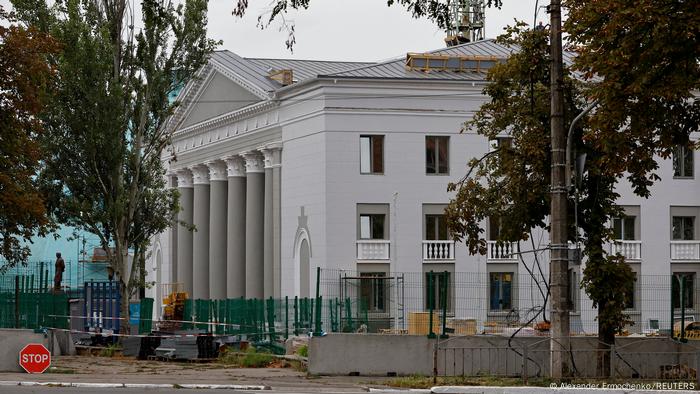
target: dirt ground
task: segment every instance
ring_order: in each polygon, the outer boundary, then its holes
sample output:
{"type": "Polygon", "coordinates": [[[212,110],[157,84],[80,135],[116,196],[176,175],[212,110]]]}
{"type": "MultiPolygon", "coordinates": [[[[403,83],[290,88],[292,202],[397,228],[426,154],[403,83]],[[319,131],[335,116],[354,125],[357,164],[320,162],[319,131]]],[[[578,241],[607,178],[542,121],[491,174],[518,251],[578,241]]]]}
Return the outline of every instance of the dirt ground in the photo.
{"type": "Polygon", "coordinates": [[[350,376],[332,377],[307,376],[306,372],[299,372],[292,368],[233,368],[225,364],[213,363],[193,363],[138,360],[131,358],[88,356],[58,356],[53,358],[51,367],[46,373],[38,375],[30,375],[22,373],[0,373],[0,381],[46,381],[69,382],[185,384],[246,384],[263,385],[292,391],[296,388],[300,390],[315,390],[322,392],[332,386],[334,391],[354,391],[369,387],[382,387],[381,383],[387,378],[379,377],[354,377],[350,376]]]}

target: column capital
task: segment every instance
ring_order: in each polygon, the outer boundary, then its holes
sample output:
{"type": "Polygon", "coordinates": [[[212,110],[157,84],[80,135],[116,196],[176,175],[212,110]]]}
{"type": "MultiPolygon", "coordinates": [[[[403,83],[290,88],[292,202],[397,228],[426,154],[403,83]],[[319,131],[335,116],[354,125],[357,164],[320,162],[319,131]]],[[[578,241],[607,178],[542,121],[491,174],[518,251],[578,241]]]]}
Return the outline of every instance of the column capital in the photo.
{"type": "Polygon", "coordinates": [[[209,184],[209,166],[202,164],[200,165],[196,165],[190,168],[193,174],[193,182],[195,185],[200,184],[209,184]]]}
{"type": "Polygon", "coordinates": [[[223,181],[227,180],[227,167],[223,160],[213,160],[205,163],[208,167],[209,171],[209,176],[211,181],[223,181]]]}
{"type": "Polygon", "coordinates": [[[175,171],[175,175],[177,176],[177,186],[180,188],[189,188],[193,187],[193,177],[192,173],[189,169],[186,168],[175,171]]]}
{"type": "Polygon", "coordinates": [[[282,148],[281,142],[276,142],[263,146],[258,149],[263,153],[264,157],[264,168],[270,168],[277,167],[281,165],[281,161],[280,152],[282,148]]]}
{"type": "Polygon", "coordinates": [[[264,172],[264,167],[263,158],[259,151],[248,151],[240,154],[245,160],[246,173],[259,173],[264,172]]]}
{"type": "Polygon", "coordinates": [[[227,168],[228,177],[245,177],[246,173],[246,167],[244,158],[238,155],[232,155],[234,156],[229,156],[222,159],[226,162],[227,168]]]}

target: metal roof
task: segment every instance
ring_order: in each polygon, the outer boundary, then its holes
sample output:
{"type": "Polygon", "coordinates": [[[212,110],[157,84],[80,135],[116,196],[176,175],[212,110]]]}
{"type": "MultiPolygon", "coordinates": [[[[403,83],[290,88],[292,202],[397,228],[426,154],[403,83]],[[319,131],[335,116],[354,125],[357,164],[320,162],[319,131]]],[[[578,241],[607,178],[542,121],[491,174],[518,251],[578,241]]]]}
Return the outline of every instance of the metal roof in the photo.
{"type": "Polygon", "coordinates": [[[319,75],[331,74],[345,71],[374,64],[369,62],[352,62],[330,61],[307,60],[287,59],[244,58],[245,60],[252,63],[266,71],[270,69],[280,70],[285,69],[289,69],[293,70],[293,76],[296,81],[301,81],[317,77],[319,75]]]}
{"type": "MultiPolygon", "coordinates": [[[[329,77],[340,78],[344,77],[353,78],[409,79],[448,80],[457,80],[480,81],[485,80],[486,72],[460,72],[447,70],[427,72],[415,70],[407,70],[405,61],[403,57],[384,62],[337,73],[323,75],[329,77]]],[[[515,50],[499,44],[492,39],[488,39],[427,52],[434,55],[459,56],[478,56],[493,57],[505,59],[515,50]]]]}
{"type": "MultiPolygon", "coordinates": [[[[211,59],[243,80],[263,91],[270,92],[280,89],[283,85],[267,77],[270,69],[293,69],[295,83],[320,77],[337,78],[344,78],[436,80],[484,81],[486,77],[486,70],[468,72],[447,70],[434,70],[429,72],[407,69],[405,56],[380,63],[305,60],[285,59],[243,58],[227,50],[213,52],[211,59]]],[[[493,39],[488,39],[427,52],[434,55],[495,57],[504,60],[519,48],[509,47],[499,44],[493,39]]],[[[570,52],[564,52],[564,63],[571,64],[574,54],[570,52]]]]}

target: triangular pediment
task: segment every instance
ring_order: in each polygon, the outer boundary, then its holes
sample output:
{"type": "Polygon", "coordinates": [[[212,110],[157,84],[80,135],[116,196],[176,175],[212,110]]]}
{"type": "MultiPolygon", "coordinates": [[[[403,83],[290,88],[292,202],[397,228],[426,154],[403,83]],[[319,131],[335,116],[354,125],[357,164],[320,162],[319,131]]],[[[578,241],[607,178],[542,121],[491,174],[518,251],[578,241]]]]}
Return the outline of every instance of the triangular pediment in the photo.
{"type": "Polygon", "coordinates": [[[262,101],[260,97],[233,81],[228,77],[213,69],[201,86],[197,95],[185,110],[184,117],[177,129],[185,128],[250,105],[262,101]]]}

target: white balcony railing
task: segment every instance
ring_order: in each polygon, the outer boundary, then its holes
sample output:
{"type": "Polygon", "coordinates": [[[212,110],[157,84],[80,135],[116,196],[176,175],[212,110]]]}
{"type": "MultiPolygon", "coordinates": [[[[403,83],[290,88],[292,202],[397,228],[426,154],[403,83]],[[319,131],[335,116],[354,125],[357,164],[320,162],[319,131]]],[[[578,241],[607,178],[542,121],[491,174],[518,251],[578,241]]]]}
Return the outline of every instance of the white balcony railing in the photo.
{"type": "Polygon", "coordinates": [[[507,242],[487,241],[487,259],[489,260],[512,261],[517,260],[518,257],[515,253],[517,252],[516,243],[507,242]]]}
{"type": "Polygon", "coordinates": [[[618,253],[625,257],[626,260],[641,260],[641,241],[635,240],[614,240],[610,245],[610,253],[614,255],[618,253]]]}
{"type": "Polygon", "coordinates": [[[455,242],[450,240],[425,240],[422,242],[423,252],[423,260],[455,260],[455,242]]]}
{"type": "Polygon", "coordinates": [[[700,260],[700,241],[694,240],[685,240],[681,241],[670,241],[671,251],[671,260],[700,260]]]}
{"type": "Polygon", "coordinates": [[[390,240],[383,240],[373,239],[371,240],[360,240],[356,241],[357,249],[357,260],[388,260],[390,256],[390,240]]]}

